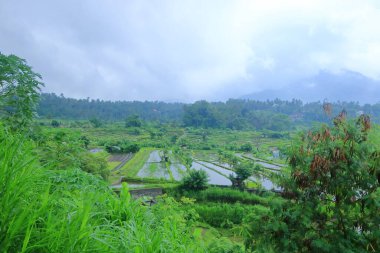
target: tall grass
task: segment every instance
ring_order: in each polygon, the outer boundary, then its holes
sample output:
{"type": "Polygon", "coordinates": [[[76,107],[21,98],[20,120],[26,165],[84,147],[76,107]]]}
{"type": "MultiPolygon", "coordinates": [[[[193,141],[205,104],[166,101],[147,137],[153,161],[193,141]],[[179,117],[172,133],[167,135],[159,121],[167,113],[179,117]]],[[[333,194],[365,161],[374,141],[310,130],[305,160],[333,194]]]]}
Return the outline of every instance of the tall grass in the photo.
{"type": "Polygon", "coordinates": [[[247,215],[255,210],[255,206],[249,205],[245,205],[238,203],[233,204],[219,203],[209,203],[205,204],[196,204],[193,206],[194,210],[198,213],[202,221],[203,221],[214,227],[219,227],[230,228],[234,225],[238,225],[242,224],[243,220],[247,215]]]}
{"type": "Polygon", "coordinates": [[[119,196],[115,195],[100,178],[88,174],[78,169],[55,171],[42,168],[35,159],[32,144],[26,141],[20,136],[4,136],[0,131],[0,252],[205,252],[201,243],[193,240],[190,224],[185,218],[186,212],[177,202],[170,198],[164,198],[152,207],[142,206],[139,202],[132,200],[125,183],[119,196]]]}
{"type": "Polygon", "coordinates": [[[195,199],[199,202],[213,202],[232,203],[241,202],[239,203],[255,205],[256,204],[268,206],[270,202],[282,200],[270,192],[265,196],[261,196],[247,192],[228,188],[210,187],[205,190],[201,191],[196,191],[175,192],[175,188],[168,193],[174,196],[184,196],[195,199]]]}

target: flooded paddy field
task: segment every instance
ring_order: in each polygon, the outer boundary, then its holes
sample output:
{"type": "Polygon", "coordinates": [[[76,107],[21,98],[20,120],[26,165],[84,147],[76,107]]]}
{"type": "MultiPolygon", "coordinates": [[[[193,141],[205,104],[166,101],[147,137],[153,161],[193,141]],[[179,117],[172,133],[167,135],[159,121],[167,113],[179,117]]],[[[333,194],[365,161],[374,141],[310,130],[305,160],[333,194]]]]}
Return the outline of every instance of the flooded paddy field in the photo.
{"type": "Polygon", "coordinates": [[[138,177],[145,178],[161,178],[169,180],[171,179],[169,171],[164,161],[162,161],[162,151],[157,150],[153,150],[150,154],[148,159],[144,164],[137,174],[138,177]]]}
{"type": "Polygon", "coordinates": [[[224,185],[228,186],[232,185],[232,183],[226,176],[222,175],[219,173],[212,170],[197,162],[193,162],[191,168],[197,170],[204,170],[209,176],[209,184],[220,185],[224,185]]]}

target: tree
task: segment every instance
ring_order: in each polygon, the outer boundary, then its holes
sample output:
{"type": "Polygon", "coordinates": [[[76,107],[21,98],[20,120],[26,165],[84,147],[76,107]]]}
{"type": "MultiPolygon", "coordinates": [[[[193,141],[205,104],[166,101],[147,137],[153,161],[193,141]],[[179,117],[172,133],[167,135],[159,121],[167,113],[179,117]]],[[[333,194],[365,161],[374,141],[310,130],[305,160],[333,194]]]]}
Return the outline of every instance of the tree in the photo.
{"type": "Polygon", "coordinates": [[[182,179],[181,188],[185,190],[193,190],[197,191],[206,189],[207,187],[209,177],[207,173],[203,170],[195,170],[193,169],[189,171],[188,175],[187,175],[182,179]]]}
{"type": "Polygon", "coordinates": [[[251,144],[250,143],[246,143],[242,145],[241,146],[239,149],[240,151],[247,152],[251,152],[252,150],[253,149],[251,144]]]}
{"type": "Polygon", "coordinates": [[[33,118],[35,115],[36,107],[39,100],[39,93],[40,89],[43,85],[40,75],[32,71],[31,67],[27,65],[26,61],[14,55],[7,56],[0,53],[0,118],[5,121],[7,126],[13,131],[20,130],[24,130],[30,126],[33,118]]]}
{"type": "Polygon", "coordinates": [[[80,137],[79,140],[82,141],[84,148],[87,149],[89,144],[90,144],[90,139],[89,141],[88,137],[83,135],[83,136],[80,137]]]}
{"type": "Polygon", "coordinates": [[[232,182],[233,187],[236,187],[242,189],[246,186],[244,186],[244,181],[250,177],[253,173],[252,164],[250,163],[245,163],[241,162],[234,166],[235,175],[231,174],[230,173],[229,178],[232,182]]]}
{"type": "Polygon", "coordinates": [[[88,121],[94,126],[92,127],[98,128],[103,125],[102,124],[102,123],[100,119],[93,117],[95,118],[92,118],[88,121]]]}
{"type": "Polygon", "coordinates": [[[110,173],[110,171],[107,167],[107,153],[94,154],[86,152],[82,152],[79,157],[80,163],[80,167],[82,170],[92,174],[101,176],[103,179],[107,179],[110,173]]]}
{"type": "Polygon", "coordinates": [[[184,112],[183,121],[185,125],[185,126],[189,126],[209,128],[214,128],[219,126],[219,125],[214,108],[208,102],[204,101],[198,101],[193,104],[184,106],[184,112]]]}
{"type": "Polygon", "coordinates": [[[142,123],[138,115],[132,115],[128,117],[127,117],[125,126],[128,127],[141,127],[142,125],[142,123]]]}
{"type": "Polygon", "coordinates": [[[51,122],[51,126],[55,127],[55,128],[60,126],[60,123],[56,120],[52,120],[51,122]]]}
{"type": "Polygon", "coordinates": [[[289,200],[280,205],[276,204],[269,208],[259,208],[251,215],[249,232],[252,236],[247,236],[246,243],[250,248],[254,248],[259,251],[269,250],[287,252],[380,252],[380,190],[380,149],[367,141],[370,130],[370,120],[368,116],[363,115],[355,122],[347,122],[345,113],[341,113],[334,121],[333,127],[324,126],[320,129],[303,134],[297,144],[292,147],[289,157],[290,169],[290,176],[284,177],[282,185],[289,200]]]}

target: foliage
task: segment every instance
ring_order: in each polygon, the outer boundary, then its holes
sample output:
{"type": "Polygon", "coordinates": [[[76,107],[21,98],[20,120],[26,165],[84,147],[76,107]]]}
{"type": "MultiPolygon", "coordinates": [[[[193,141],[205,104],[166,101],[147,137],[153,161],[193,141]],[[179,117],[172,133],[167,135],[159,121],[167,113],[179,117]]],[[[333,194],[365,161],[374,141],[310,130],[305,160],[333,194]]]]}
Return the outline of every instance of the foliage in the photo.
{"type": "Polygon", "coordinates": [[[362,115],[356,122],[346,122],[345,113],[341,113],[334,121],[333,127],[324,126],[318,130],[302,135],[300,141],[292,147],[289,159],[291,170],[290,176],[284,178],[283,186],[286,193],[291,199],[285,203],[271,208],[259,208],[252,214],[249,235],[247,239],[247,245],[260,251],[264,251],[269,247],[276,251],[291,252],[378,252],[380,248],[380,220],[378,215],[380,210],[380,173],[379,169],[380,161],[378,146],[373,146],[367,141],[370,128],[369,116],[362,115]]]}
{"type": "Polygon", "coordinates": [[[87,136],[83,135],[79,138],[80,142],[81,140],[85,149],[86,148],[87,150],[89,143],[90,145],[90,141],[87,136]]]}
{"type": "Polygon", "coordinates": [[[269,201],[275,201],[276,197],[272,194],[268,193],[269,195],[265,196],[261,196],[244,191],[237,190],[229,188],[210,187],[202,191],[187,191],[181,192],[181,195],[197,200],[197,202],[212,202],[231,203],[235,203],[239,202],[243,204],[248,204],[255,205],[255,204],[268,206],[269,201]]]}
{"type": "Polygon", "coordinates": [[[127,127],[141,127],[142,123],[138,115],[130,115],[132,116],[128,116],[126,120],[125,125],[127,127]]]}
{"type": "Polygon", "coordinates": [[[0,248],[5,252],[190,252],[206,252],[198,242],[192,239],[191,222],[186,220],[187,215],[185,210],[171,198],[164,198],[151,208],[144,207],[137,201],[132,200],[125,184],[119,197],[111,192],[105,183],[97,178],[79,170],[71,170],[51,171],[41,168],[37,162],[33,159],[34,155],[31,144],[25,141],[19,136],[4,136],[1,131],[0,150],[0,207],[1,211],[0,220],[0,248]]]}
{"type": "Polygon", "coordinates": [[[253,174],[253,164],[249,162],[240,162],[234,166],[234,169],[235,175],[229,175],[229,177],[232,182],[232,184],[233,186],[241,189],[245,187],[244,182],[247,179],[253,174]]]}
{"type": "Polygon", "coordinates": [[[101,176],[103,179],[107,179],[109,175],[110,172],[108,168],[107,160],[108,154],[104,152],[94,154],[87,152],[83,152],[79,158],[80,162],[80,167],[82,170],[92,174],[101,176]]]}
{"type": "Polygon", "coordinates": [[[202,190],[207,188],[208,182],[208,174],[203,170],[195,170],[191,169],[188,173],[182,180],[181,184],[181,188],[185,190],[193,190],[197,191],[202,190]]]}
{"type": "Polygon", "coordinates": [[[118,141],[113,143],[109,143],[105,144],[105,149],[110,153],[137,153],[140,149],[139,145],[136,143],[130,143],[129,141],[123,140],[122,141],[118,141]]]}
{"type": "Polygon", "coordinates": [[[208,246],[207,251],[210,253],[242,253],[245,251],[244,250],[241,246],[231,242],[231,241],[224,237],[221,238],[216,240],[214,239],[208,246]]]}
{"type": "Polygon", "coordinates": [[[55,127],[59,127],[60,125],[60,123],[56,120],[52,120],[51,122],[51,126],[55,127]]]}
{"type": "Polygon", "coordinates": [[[0,53],[0,117],[12,131],[20,130],[29,128],[31,124],[39,98],[39,93],[41,86],[43,86],[40,75],[32,71],[31,67],[27,65],[26,61],[14,55],[7,56],[0,53]]]}
{"type": "Polygon", "coordinates": [[[234,225],[241,225],[246,215],[253,211],[253,206],[240,204],[240,203],[231,204],[221,203],[207,203],[205,204],[195,204],[193,207],[199,215],[201,220],[214,227],[230,228],[234,225]]]}
{"type": "Polygon", "coordinates": [[[96,128],[98,128],[102,126],[102,124],[101,120],[95,117],[92,118],[88,121],[96,128]]]}
{"type": "Polygon", "coordinates": [[[198,101],[191,105],[185,105],[184,108],[184,112],[183,121],[186,126],[205,127],[203,128],[216,127],[220,124],[218,124],[218,120],[216,116],[216,113],[209,103],[205,101],[198,101]]]}
{"type": "Polygon", "coordinates": [[[242,145],[241,146],[239,150],[243,152],[251,152],[252,150],[252,145],[250,143],[246,143],[242,145]]]}
{"type": "MultiPolygon", "coordinates": [[[[54,94],[43,94],[38,109],[38,114],[46,118],[50,117],[62,119],[81,119],[86,120],[96,117],[103,121],[120,121],[132,115],[137,115],[143,120],[152,123],[161,122],[182,122],[187,126],[217,128],[225,128],[237,130],[250,129],[255,129],[262,130],[269,129],[274,131],[291,129],[295,126],[311,126],[313,122],[329,122],[329,118],[321,112],[322,102],[303,103],[299,100],[285,101],[277,99],[276,100],[260,101],[251,100],[231,99],[224,103],[220,102],[215,102],[209,103],[205,101],[199,101],[192,104],[155,102],[121,101],[114,102],[97,100],[68,98],[54,94]]],[[[331,104],[337,113],[343,109],[347,111],[348,117],[356,117],[357,113],[363,112],[369,114],[375,122],[380,123],[380,103],[372,105],[360,105],[354,102],[340,102],[331,104]]]]}

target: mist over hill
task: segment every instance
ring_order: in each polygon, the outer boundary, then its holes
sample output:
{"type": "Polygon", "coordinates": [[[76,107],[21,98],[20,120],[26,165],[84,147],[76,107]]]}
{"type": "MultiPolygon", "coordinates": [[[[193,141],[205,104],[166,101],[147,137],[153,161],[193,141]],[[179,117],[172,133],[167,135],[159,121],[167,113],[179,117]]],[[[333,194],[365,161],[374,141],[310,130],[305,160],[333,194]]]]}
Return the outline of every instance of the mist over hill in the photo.
{"type": "Polygon", "coordinates": [[[320,101],[326,100],[331,102],[344,101],[353,101],[358,102],[361,104],[372,104],[380,102],[380,92],[378,88],[380,85],[380,81],[372,79],[354,71],[345,70],[338,73],[334,73],[326,71],[320,71],[317,75],[302,79],[288,84],[278,89],[267,89],[240,97],[244,99],[262,100],[272,100],[278,98],[284,100],[299,99],[305,102],[320,101]]]}

